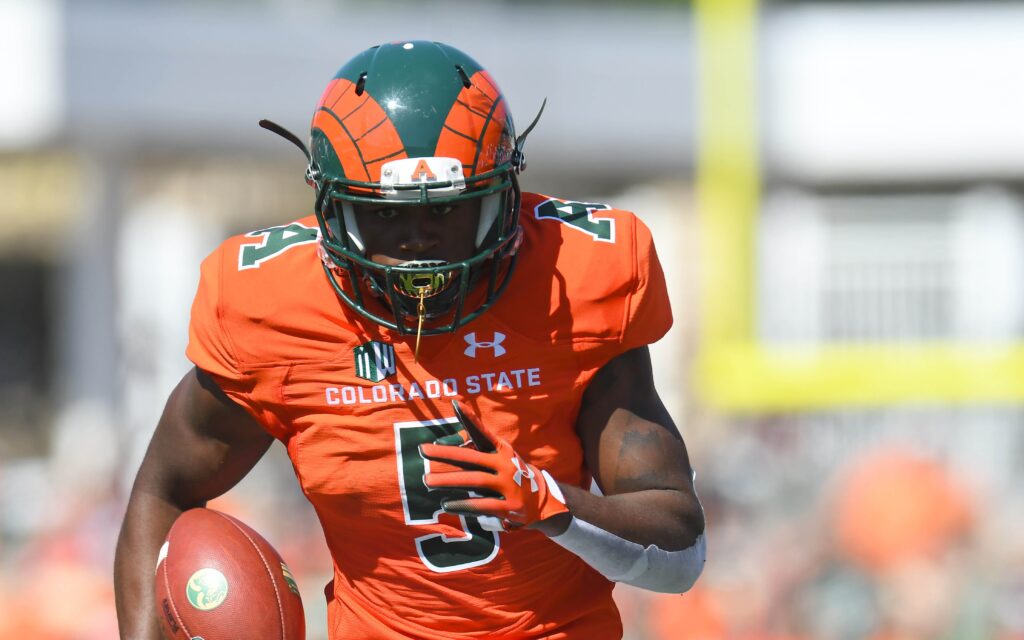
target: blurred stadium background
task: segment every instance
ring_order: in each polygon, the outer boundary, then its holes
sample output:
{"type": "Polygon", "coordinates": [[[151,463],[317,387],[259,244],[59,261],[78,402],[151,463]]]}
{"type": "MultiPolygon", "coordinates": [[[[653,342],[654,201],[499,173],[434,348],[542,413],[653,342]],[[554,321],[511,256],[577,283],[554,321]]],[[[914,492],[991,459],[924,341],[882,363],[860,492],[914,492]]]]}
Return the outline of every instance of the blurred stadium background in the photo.
{"type": "MultiPolygon", "coordinates": [[[[169,391],[189,366],[183,355],[189,308],[201,258],[225,236],[304,216],[311,202],[297,151],[255,125],[264,116],[302,132],[325,83],[346,58],[374,43],[404,38],[443,39],[469,52],[495,74],[523,127],[547,96],[548,108],[528,147],[527,189],[635,209],[654,230],[675,300],[676,328],[653,351],[660,387],[690,447],[710,528],[708,567],[697,588],[683,596],[655,596],[620,586],[616,591],[629,639],[1024,639],[1024,124],[1024,4],[1017,2],[806,2],[738,0],[619,2],[180,1],[0,0],[0,450],[0,638],[100,640],[116,637],[111,578],[114,543],[133,475],[169,391]]],[[[324,637],[322,585],[329,579],[329,558],[279,445],[248,478],[216,504],[262,531],[287,558],[303,592],[312,640],[324,637]]]]}

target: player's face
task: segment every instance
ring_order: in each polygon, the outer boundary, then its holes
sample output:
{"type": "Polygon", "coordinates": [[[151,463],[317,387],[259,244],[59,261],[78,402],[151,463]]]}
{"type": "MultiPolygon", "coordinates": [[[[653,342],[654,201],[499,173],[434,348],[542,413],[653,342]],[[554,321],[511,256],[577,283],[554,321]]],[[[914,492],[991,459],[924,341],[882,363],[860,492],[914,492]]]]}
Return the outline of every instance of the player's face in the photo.
{"type": "Polygon", "coordinates": [[[357,224],[364,243],[366,257],[379,264],[396,265],[413,260],[442,260],[450,263],[470,258],[477,252],[475,242],[480,212],[480,200],[466,200],[443,205],[415,206],[374,205],[354,204],[354,210],[357,224]]]}

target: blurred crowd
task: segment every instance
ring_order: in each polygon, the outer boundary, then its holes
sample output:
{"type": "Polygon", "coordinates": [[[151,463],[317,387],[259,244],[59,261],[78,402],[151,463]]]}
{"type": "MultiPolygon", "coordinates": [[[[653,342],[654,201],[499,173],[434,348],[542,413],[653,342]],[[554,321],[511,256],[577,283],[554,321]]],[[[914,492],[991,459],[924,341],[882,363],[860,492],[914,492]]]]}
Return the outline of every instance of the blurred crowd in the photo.
{"type": "MultiPolygon", "coordinates": [[[[1011,640],[1024,638],[1024,501],[1018,488],[986,482],[986,474],[962,470],[953,444],[927,448],[884,433],[868,438],[838,430],[849,451],[823,453],[813,427],[785,419],[767,422],[731,421],[704,428],[715,435],[688,434],[709,529],[709,561],[700,583],[686,595],[657,595],[622,586],[615,590],[629,640],[737,639],[742,640],[852,639],[891,640],[1011,640]]],[[[115,482],[82,481],[49,488],[38,530],[19,533],[5,513],[0,552],[0,639],[97,640],[116,637],[111,574],[114,544],[126,498],[115,482]]],[[[307,613],[310,640],[325,638],[323,586],[330,578],[330,562],[314,516],[299,494],[283,451],[276,445],[250,478],[211,506],[233,514],[256,527],[280,550],[300,584],[307,613]]],[[[26,496],[34,496],[30,473],[8,466],[0,474],[4,493],[26,486],[26,496]]]]}
{"type": "MultiPolygon", "coordinates": [[[[1024,638],[1024,508],[1018,488],[985,486],[984,473],[957,472],[956,452],[935,452],[894,437],[858,447],[821,473],[814,460],[798,453],[814,435],[806,426],[773,423],[731,432],[733,447],[721,449],[703,461],[705,480],[699,484],[710,532],[707,570],[695,589],[682,596],[657,596],[620,588],[617,592],[632,638],[646,639],[841,640],[1007,640],[1024,638]]],[[[864,439],[851,432],[845,436],[854,442],[864,439]]]]}

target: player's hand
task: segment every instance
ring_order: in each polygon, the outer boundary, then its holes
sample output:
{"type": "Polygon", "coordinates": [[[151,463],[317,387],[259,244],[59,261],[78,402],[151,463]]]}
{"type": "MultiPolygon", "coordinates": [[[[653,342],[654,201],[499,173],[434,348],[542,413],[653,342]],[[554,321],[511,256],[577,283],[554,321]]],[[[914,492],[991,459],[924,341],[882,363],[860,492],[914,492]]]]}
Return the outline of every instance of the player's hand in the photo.
{"type": "Polygon", "coordinates": [[[461,469],[456,471],[429,472],[423,478],[429,489],[461,489],[488,496],[442,501],[442,508],[448,513],[480,517],[485,526],[492,517],[506,530],[534,524],[568,511],[564,498],[555,480],[546,472],[526,462],[507,441],[492,434],[465,413],[457,402],[453,401],[456,413],[471,440],[462,445],[440,444],[425,444],[420,446],[421,455],[428,460],[446,463],[461,469]]]}

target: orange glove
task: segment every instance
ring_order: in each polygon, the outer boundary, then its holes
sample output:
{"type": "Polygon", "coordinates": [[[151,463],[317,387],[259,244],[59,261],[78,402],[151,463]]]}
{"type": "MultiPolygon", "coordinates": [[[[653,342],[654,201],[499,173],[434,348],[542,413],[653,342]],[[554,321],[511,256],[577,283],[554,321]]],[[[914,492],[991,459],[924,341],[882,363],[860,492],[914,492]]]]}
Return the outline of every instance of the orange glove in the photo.
{"type": "Polygon", "coordinates": [[[547,472],[527,463],[505,440],[492,434],[480,426],[463,411],[457,401],[452,401],[456,414],[469,436],[471,441],[459,446],[448,444],[422,444],[419,451],[425,459],[446,463],[458,467],[459,471],[429,472],[423,478],[428,489],[462,489],[491,497],[473,497],[466,499],[441,501],[444,512],[462,515],[496,518],[505,530],[529,525],[568,511],[562,494],[556,482],[547,472]]]}

